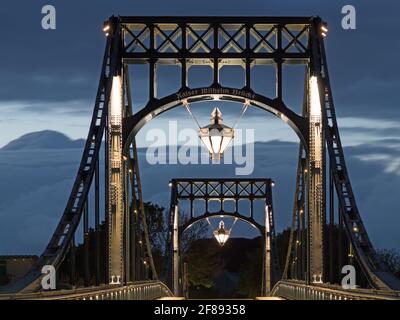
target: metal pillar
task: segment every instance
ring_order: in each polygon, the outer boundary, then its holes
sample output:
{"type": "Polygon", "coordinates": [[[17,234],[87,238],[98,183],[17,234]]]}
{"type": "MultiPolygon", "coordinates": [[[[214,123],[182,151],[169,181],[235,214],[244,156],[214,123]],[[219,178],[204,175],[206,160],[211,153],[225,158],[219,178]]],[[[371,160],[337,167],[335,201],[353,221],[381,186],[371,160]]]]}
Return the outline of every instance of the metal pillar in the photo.
{"type": "Polygon", "coordinates": [[[323,231],[325,223],[325,205],[324,201],[325,187],[324,183],[325,179],[324,161],[324,130],[322,122],[322,114],[319,90],[318,85],[318,78],[310,73],[309,86],[309,166],[308,183],[309,187],[308,206],[309,258],[308,256],[309,266],[309,278],[311,282],[322,282],[324,278],[324,257],[323,250],[324,246],[323,235],[323,231]]]}
{"type": "Polygon", "coordinates": [[[123,279],[123,261],[124,253],[123,234],[124,216],[123,187],[122,148],[122,129],[123,103],[124,105],[122,75],[117,75],[113,77],[113,82],[109,107],[108,131],[109,137],[109,205],[108,209],[109,221],[109,283],[113,283],[120,284],[123,279]]]}
{"type": "Polygon", "coordinates": [[[100,215],[99,204],[100,200],[99,191],[99,177],[100,173],[99,170],[99,159],[96,160],[95,175],[95,257],[96,281],[96,285],[100,284],[100,245],[101,238],[100,233],[100,215]]]}
{"type": "Polygon", "coordinates": [[[72,287],[75,287],[76,283],[76,261],[75,242],[75,234],[72,238],[70,248],[70,279],[72,287]]]}
{"type": "Polygon", "coordinates": [[[271,288],[271,240],[270,225],[271,217],[270,208],[268,204],[266,204],[265,209],[264,221],[265,225],[264,244],[264,290],[263,295],[265,296],[270,292],[271,288]]]}
{"type": "Polygon", "coordinates": [[[84,253],[84,257],[83,261],[84,265],[83,264],[84,270],[84,282],[85,286],[89,286],[90,282],[89,253],[89,222],[88,218],[89,214],[88,209],[88,202],[86,201],[84,206],[83,223],[83,233],[84,247],[83,245],[84,253]]]}
{"type": "Polygon", "coordinates": [[[333,175],[332,170],[329,170],[329,279],[330,283],[334,283],[334,223],[335,225],[334,218],[334,192],[333,175]]]}
{"type": "Polygon", "coordinates": [[[179,296],[180,292],[179,266],[179,210],[178,205],[175,205],[174,210],[173,234],[173,291],[175,296],[179,296]]]}

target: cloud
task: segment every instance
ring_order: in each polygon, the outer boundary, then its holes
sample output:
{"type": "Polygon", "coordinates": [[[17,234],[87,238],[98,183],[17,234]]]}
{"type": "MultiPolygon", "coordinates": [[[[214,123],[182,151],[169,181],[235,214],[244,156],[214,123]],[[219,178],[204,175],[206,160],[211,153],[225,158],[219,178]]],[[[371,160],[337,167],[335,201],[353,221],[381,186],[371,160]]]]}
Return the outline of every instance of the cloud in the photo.
{"type": "MultiPolygon", "coordinates": [[[[0,217],[4,223],[0,227],[0,253],[40,253],[47,243],[64,209],[81,156],[80,149],[12,151],[6,152],[0,150],[0,164],[3,169],[0,174],[0,190],[3,195],[0,199],[0,217]]],[[[387,190],[396,190],[400,182],[399,166],[395,175],[385,163],[391,160],[393,166],[395,154],[392,147],[393,141],[380,141],[382,150],[388,150],[388,153],[373,153],[374,147],[368,144],[350,147],[345,150],[348,167],[362,217],[372,240],[377,247],[396,247],[400,240],[398,229],[399,222],[397,196],[387,190]]],[[[290,225],[297,156],[297,144],[288,142],[272,141],[265,143],[255,143],[255,170],[251,177],[273,178],[276,182],[274,193],[275,221],[279,231],[290,225]]],[[[149,165],[145,160],[146,149],[139,149],[141,174],[143,186],[144,199],[168,207],[170,194],[168,183],[171,178],[198,177],[210,178],[234,176],[234,165],[149,165]]],[[[254,236],[244,227],[238,224],[233,231],[233,236],[254,236]]]]}

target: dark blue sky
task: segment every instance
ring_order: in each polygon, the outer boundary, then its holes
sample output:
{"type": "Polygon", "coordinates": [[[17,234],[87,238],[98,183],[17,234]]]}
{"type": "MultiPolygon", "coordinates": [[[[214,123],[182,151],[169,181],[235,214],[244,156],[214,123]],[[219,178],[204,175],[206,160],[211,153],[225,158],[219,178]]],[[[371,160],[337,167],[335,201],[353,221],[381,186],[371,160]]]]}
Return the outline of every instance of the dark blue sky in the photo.
{"type": "MultiPolygon", "coordinates": [[[[399,225],[397,200],[398,184],[400,177],[400,140],[398,96],[400,89],[400,62],[398,58],[400,47],[398,17],[400,2],[393,0],[374,1],[258,0],[241,1],[211,0],[149,0],[143,1],[111,0],[79,1],[74,0],[44,1],[15,0],[2,2],[0,10],[0,27],[2,31],[0,57],[0,147],[24,133],[46,129],[58,130],[73,138],[86,137],[96,91],[105,41],[101,23],[111,15],[263,15],[306,16],[319,15],[330,24],[326,46],[334,95],[343,141],[350,151],[348,159],[351,175],[357,179],[354,183],[363,216],[367,219],[367,227],[380,247],[396,246],[399,239],[397,230],[399,225]],[[57,30],[45,32],[41,27],[41,7],[46,4],[55,5],[57,12],[57,30]],[[352,3],[357,9],[357,30],[346,31],[341,28],[341,7],[352,3]],[[386,232],[383,221],[388,224],[386,232]]],[[[2,171],[1,180],[9,181],[18,175],[13,189],[6,183],[0,184],[0,191],[19,190],[18,184],[30,176],[29,191],[10,193],[0,204],[0,216],[11,221],[6,234],[18,234],[24,240],[14,245],[8,242],[7,249],[22,253],[25,248],[37,252],[44,246],[64,207],[79,156],[77,152],[66,160],[62,151],[54,153],[46,153],[46,162],[52,169],[45,168],[40,154],[35,154],[30,166],[26,166],[25,153],[2,153],[0,159],[7,172],[2,171]],[[41,205],[50,192],[54,199],[45,210],[41,205]],[[21,216],[25,219],[24,228],[20,229],[21,216]],[[38,239],[34,243],[29,239],[38,239]]],[[[279,139],[285,141],[297,141],[296,137],[286,125],[269,115],[260,116],[258,110],[249,110],[241,123],[241,128],[255,128],[257,141],[279,139]]],[[[166,127],[166,119],[180,117],[180,126],[194,128],[186,113],[181,109],[164,115],[150,123],[138,136],[139,144],[145,145],[144,137],[148,128],[166,127]]],[[[287,104],[296,107],[295,91],[303,86],[293,74],[286,98],[287,104]]],[[[280,171],[293,175],[295,168],[290,166],[297,156],[294,152],[292,157],[283,163],[286,167],[280,171]]],[[[196,106],[193,111],[200,116],[210,112],[210,108],[200,109],[196,106]]],[[[237,114],[223,111],[225,120],[232,121],[237,114]]],[[[261,175],[274,176],[264,162],[261,175]]],[[[285,158],[277,154],[275,162],[285,158]]],[[[143,80],[139,71],[138,81],[143,80]]]]}
{"type": "MultiPolygon", "coordinates": [[[[398,35],[398,15],[400,4],[396,1],[350,1],[357,9],[357,30],[346,31],[341,28],[341,8],[349,1],[279,0],[270,1],[260,0],[241,1],[233,0],[228,2],[220,0],[186,1],[177,0],[163,1],[159,0],[137,1],[116,0],[112,1],[26,1],[17,0],[3,3],[0,10],[0,25],[2,32],[2,49],[0,53],[0,96],[1,124],[4,128],[0,141],[0,146],[24,133],[40,129],[56,129],[76,138],[85,136],[88,122],[94,99],[104,45],[104,36],[101,30],[103,21],[112,14],[131,15],[300,15],[308,16],[319,15],[327,21],[330,27],[327,48],[333,86],[339,117],[350,118],[353,127],[369,130],[371,126],[361,120],[357,122],[354,118],[381,120],[395,120],[400,118],[397,95],[400,88],[399,76],[400,64],[398,58],[400,43],[398,35]],[[57,30],[45,32],[41,27],[41,7],[46,4],[55,5],[57,12],[57,30]]],[[[381,122],[378,126],[399,132],[392,123],[381,122]]]]}

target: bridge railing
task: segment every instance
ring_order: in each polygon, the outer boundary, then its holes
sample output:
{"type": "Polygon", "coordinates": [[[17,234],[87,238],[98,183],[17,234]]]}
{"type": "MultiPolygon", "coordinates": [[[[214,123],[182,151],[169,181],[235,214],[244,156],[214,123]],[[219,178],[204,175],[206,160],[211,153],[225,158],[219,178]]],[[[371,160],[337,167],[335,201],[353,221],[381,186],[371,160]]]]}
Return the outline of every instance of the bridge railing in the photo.
{"type": "Polygon", "coordinates": [[[173,296],[173,294],[165,284],[159,281],[145,281],[141,282],[129,283],[125,286],[111,285],[106,285],[68,290],[46,291],[35,293],[13,294],[9,295],[5,294],[0,295],[0,300],[152,300],[160,298],[173,296]]]}
{"type": "Polygon", "coordinates": [[[280,297],[291,300],[400,300],[400,291],[389,291],[370,289],[352,289],[346,290],[339,286],[326,284],[310,285],[303,282],[292,280],[282,280],[277,283],[271,291],[271,295],[280,297]]]}

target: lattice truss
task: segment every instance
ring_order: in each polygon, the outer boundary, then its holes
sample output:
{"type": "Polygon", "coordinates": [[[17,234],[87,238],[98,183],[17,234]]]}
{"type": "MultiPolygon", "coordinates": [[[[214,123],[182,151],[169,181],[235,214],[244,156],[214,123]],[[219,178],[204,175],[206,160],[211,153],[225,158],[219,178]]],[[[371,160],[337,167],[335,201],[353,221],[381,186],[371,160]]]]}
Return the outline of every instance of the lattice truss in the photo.
{"type": "Polygon", "coordinates": [[[186,200],[190,202],[190,208],[189,212],[192,219],[195,215],[194,208],[199,207],[198,202],[203,200],[204,204],[204,212],[199,213],[204,215],[231,213],[229,214],[248,215],[252,220],[255,212],[254,201],[263,201],[264,206],[271,198],[270,187],[273,182],[269,179],[237,180],[232,180],[180,180],[176,181],[177,196],[176,197],[178,201],[184,201],[186,200]],[[247,201],[247,210],[243,213],[238,202],[247,201]],[[211,202],[218,202],[218,208],[211,208],[211,202]]]}
{"type": "Polygon", "coordinates": [[[256,59],[252,63],[269,62],[278,55],[286,54],[290,58],[304,59],[308,57],[309,24],[267,24],[223,23],[219,24],[215,23],[156,23],[152,24],[138,23],[123,23],[124,43],[124,55],[133,63],[141,63],[144,57],[142,53],[151,54],[158,59],[180,59],[184,57],[191,64],[212,64],[212,59],[216,57],[220,59],[221,65],[228,64],[245,65],[245,57],[256,59]],[[223,59],[228,57],[232,59],[224,61],[223,59]],[[237,59],[232,60],[236,55],[237,59]]]}

